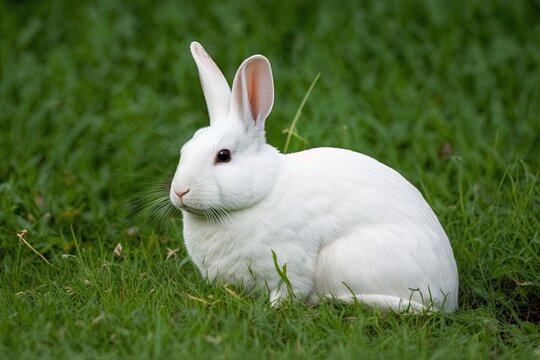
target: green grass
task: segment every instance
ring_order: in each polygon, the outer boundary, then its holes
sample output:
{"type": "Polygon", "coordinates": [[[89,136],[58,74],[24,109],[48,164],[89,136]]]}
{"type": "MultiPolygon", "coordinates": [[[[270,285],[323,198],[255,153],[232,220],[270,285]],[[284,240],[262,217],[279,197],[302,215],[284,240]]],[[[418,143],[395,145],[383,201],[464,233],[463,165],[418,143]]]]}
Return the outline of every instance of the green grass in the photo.
{"type": "MultiPolygon", "coordinates": [[[[230,5],[171,1],[0,1],[0,8],[0,357],[6,359],[39,358],[265,358],[524,358],[540,358],[540,21],[539,1],[364,1],[236,2],[230,5]],[[283,150],[289,127],[313,79],[321,73],[295,128],[310,146],[340,146],[366,153],[399,170],[423,192],[450,236],[460,271],[460,310],[450,315],[411,316],[379,312],[364,306],[329,302],[313,308],[294,302],[272,310],[266,299],[230,286],[206,284],[189,261],[182,243],[180,217],[159,206],[178,158],[179,145],[207,121],[197,74],[187,46],[195,38],[207,48],[230,80],[241,60],[254,53],[264,53],[272,61],[277,98],[267,125],[268,141],[283,150]],[[52,263],[47,264],[15,236],[20,230],[27,229],[26,240],[52,263]],[[121,258],[112,254],[117,243],[124,245],[121,258]],[[179,250],[167,259],[168,249],[179,250]]],[[[292,152],[308,146],[293,136],[289,146],[292,152]]]]}

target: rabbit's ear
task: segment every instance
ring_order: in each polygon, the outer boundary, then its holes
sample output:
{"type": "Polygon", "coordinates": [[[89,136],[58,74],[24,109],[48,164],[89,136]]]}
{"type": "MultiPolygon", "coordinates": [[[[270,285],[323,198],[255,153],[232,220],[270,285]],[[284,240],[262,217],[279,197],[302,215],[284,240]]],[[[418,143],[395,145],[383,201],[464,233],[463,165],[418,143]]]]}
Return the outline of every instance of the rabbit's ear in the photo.
{"type": "Polygon", "coordinates": [[[264,132],[264,122],[272,109],[274,98],[274,93],[272,73],[270,64],[266,57],[259,55],[254,55],[244,61],[240,66],[233,81],[231,103],[229,116],[234,116],[242,119],[247,130],[254,128],[258,129],[264,132]]]}
{"type": "Polygon", "coordinates": [[[197,42],[192,42],[190,46],[190,50],[198,68],[199,76],[207,105],[210,121],[210,125],[227,117],[229,110],[231,92],[228,84],[224,76],[218,67],[201,45],[197,42]]]}

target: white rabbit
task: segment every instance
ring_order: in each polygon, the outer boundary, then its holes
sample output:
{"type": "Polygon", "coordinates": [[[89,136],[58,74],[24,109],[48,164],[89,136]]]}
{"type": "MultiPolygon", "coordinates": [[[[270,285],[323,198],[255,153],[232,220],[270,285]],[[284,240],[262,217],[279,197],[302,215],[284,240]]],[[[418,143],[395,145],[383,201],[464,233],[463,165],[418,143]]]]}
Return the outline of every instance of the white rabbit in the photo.
{"type": "Polygon", "coordinates": [[[281,268],[286,263],[287,276],[295,296],[314,303],[325,297],[333,297],[349,302],[358,301],[384,309],[418,311],[426,310],[451,312],[457,308],[458,288],[458,274],[453,252],[448,239],[436,216],[419,191],[396,171],[365,155],[348,150],[333,148],[318,148],[291,154],[283,154],[265,142],[264,123],[273,106],[273,80],[270,64],[264,56],[254,55],[243,62],[236,73],[231,90],[222,73],[200,44],[193,41],[191,51],[197,66],[209,113],[210,126],[200,129],[182,148],[179,164],[170,188],[170,198],[173,204],[182,210],[184,239],[189,255],[205,277],[239,285],[249,289],[270,290],[270,304],[277,304],[290,293],[274,265],[273,251],[281,268]]]}

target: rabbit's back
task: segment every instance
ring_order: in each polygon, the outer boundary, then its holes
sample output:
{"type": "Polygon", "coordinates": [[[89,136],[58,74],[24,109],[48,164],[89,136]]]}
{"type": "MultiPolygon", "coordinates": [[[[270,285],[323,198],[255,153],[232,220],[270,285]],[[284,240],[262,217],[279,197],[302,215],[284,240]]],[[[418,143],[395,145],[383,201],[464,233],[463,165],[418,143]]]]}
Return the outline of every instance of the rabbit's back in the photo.
{"type": "Polygon", "coordinates": [[[356,226],[382,224],[394,225],[403,222],[414,222],[444,232],[432,210],[417,189],[395,170],[368,156],[348,150],[335,148],[316,148],[306,151],[285,155],[285,162],[284,169],[290,189],[288,196],[295,197],[298,202],[324,207],[328,214],[334,213],[341,218],[348,219],[356,226]]]}

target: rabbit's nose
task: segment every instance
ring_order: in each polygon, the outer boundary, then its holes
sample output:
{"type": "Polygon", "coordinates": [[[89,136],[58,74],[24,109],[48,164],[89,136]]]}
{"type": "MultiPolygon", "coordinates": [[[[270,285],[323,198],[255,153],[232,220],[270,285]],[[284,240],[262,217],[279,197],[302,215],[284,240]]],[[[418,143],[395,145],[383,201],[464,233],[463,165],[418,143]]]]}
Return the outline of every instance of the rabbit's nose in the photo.
{"type": "Polygon", "coordinates": [[[191,190],[189,189],[188,189],[184,191],[176,191],[176,190],[174,191],[177,196],[178,196],[181,201],[183,199],[181,198],[191,190]]]}

